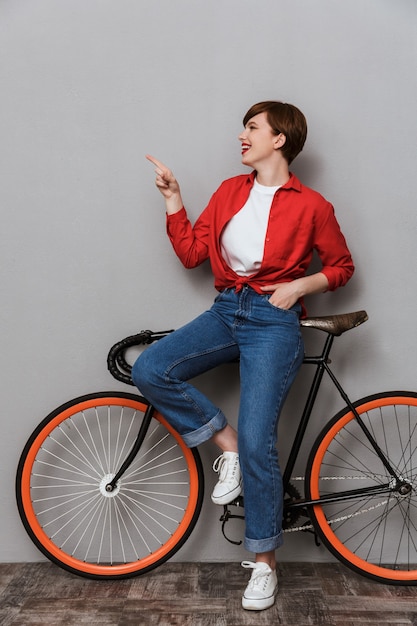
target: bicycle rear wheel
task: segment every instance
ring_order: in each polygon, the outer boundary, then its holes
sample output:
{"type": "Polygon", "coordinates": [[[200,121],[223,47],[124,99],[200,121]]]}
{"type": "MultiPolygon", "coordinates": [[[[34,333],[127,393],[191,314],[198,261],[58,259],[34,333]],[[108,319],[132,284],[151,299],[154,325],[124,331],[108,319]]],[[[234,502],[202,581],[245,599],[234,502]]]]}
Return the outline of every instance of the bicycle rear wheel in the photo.
{"type": "Polygon", "coordinates": [[[314,499],[330,494],[390,483],[390,487],[383,493],[345,498],[337,502],[325,503],[311,507],[311,517],[317,533],[330,551],[350,568],[372,579],[389,584],[406,585],[417,585],[417,392],[387,392],[370,396],[355,403],[356,410],[392,466],[411,489],[403,495],[395,491],[392,479],[363,432],[353,413],[347,408],[338,413],[321,432],[312,450],[306,471],[306,485],[307,497],[314,499]]]}
{"type": "Polygon", "coordinates": [[[89,578],[124,578],[144,573],[156,567],[171,557],[185,542],[195,525],[201,509],[204,487],[201,461],[197,450],[187,448],[178,433],[155,410],[144,442],[136,457],[110,494],[105,488],[115,475],[134,443],[149,403],[138,395],[115,392],[90,394],[70,401],[47,416],[30,437],[20,459],[16,481],[16,493],[19,512],[28,534],[44,555],[64,569],[89,578]]]}

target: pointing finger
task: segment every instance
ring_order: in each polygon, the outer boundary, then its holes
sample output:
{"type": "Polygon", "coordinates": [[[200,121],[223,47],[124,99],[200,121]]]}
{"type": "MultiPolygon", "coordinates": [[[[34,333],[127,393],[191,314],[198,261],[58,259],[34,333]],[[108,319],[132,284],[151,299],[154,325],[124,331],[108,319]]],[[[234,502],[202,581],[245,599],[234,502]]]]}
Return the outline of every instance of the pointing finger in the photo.
{"type": "Polygon", "coordinates": [[[158,168],[162,170],[168,170],[167,166],[166,166],[161,162],[154,157],[151,157],[153,156],[146,154],[148,155],[145,155],[147,160],[148,160],[152,163],[158,168]]]}

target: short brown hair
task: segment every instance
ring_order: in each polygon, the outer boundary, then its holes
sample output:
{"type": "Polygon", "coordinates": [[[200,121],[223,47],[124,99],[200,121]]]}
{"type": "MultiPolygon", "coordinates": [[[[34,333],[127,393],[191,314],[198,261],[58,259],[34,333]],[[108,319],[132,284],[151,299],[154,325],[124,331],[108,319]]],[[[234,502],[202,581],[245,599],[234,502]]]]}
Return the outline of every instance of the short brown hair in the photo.
{"type": "Polygon", "coordinates": [[[277,135],[281,133],[285,135],[286,141],[281,150],[289,165],[303,148],[307,135],[307,123],[304,114],[296,107],[290,104],[277,101],[266,101],[255,104],[251,107],[243,118],[244,127],[252,117],[264,112],[267,114],[267,120],[273,131],[277,135]]]}

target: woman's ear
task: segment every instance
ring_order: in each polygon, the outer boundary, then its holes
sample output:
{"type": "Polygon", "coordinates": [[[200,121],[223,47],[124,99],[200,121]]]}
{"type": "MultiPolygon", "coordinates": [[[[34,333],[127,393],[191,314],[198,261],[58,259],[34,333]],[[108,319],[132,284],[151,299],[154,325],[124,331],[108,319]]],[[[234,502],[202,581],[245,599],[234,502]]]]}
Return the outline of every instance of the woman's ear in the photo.
{"type": "Polygon", "coordinates": [[[286,136],[282,133],[277,134],[274,141],[274,147],[275,149],[279,149],[282,148],[286,141],[286,136]]]}

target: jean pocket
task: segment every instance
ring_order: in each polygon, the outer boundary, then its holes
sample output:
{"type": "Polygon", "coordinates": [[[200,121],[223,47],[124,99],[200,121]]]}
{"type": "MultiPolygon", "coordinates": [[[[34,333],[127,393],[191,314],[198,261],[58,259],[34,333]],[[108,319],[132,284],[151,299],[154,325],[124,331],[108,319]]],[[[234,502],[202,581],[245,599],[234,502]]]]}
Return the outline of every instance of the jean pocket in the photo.
{"type": "Polygon", "coordinates": [[[233,290],[232,288],[225,288],[225,289],[218,293],[214,300],[215,303],[219,302],[233,290]]]}
{"type": "Polygon", "coordinates": [[[291,316],[295,316],[298,320],[301,313],[301,306],[298,302],[289,309],[285,309],[277,306],[270,302],[270,297],[271,299],[272,294],[265,294],[263,297],[268,306],[273,309],[282,314],[287,314],[291,316]]]}

